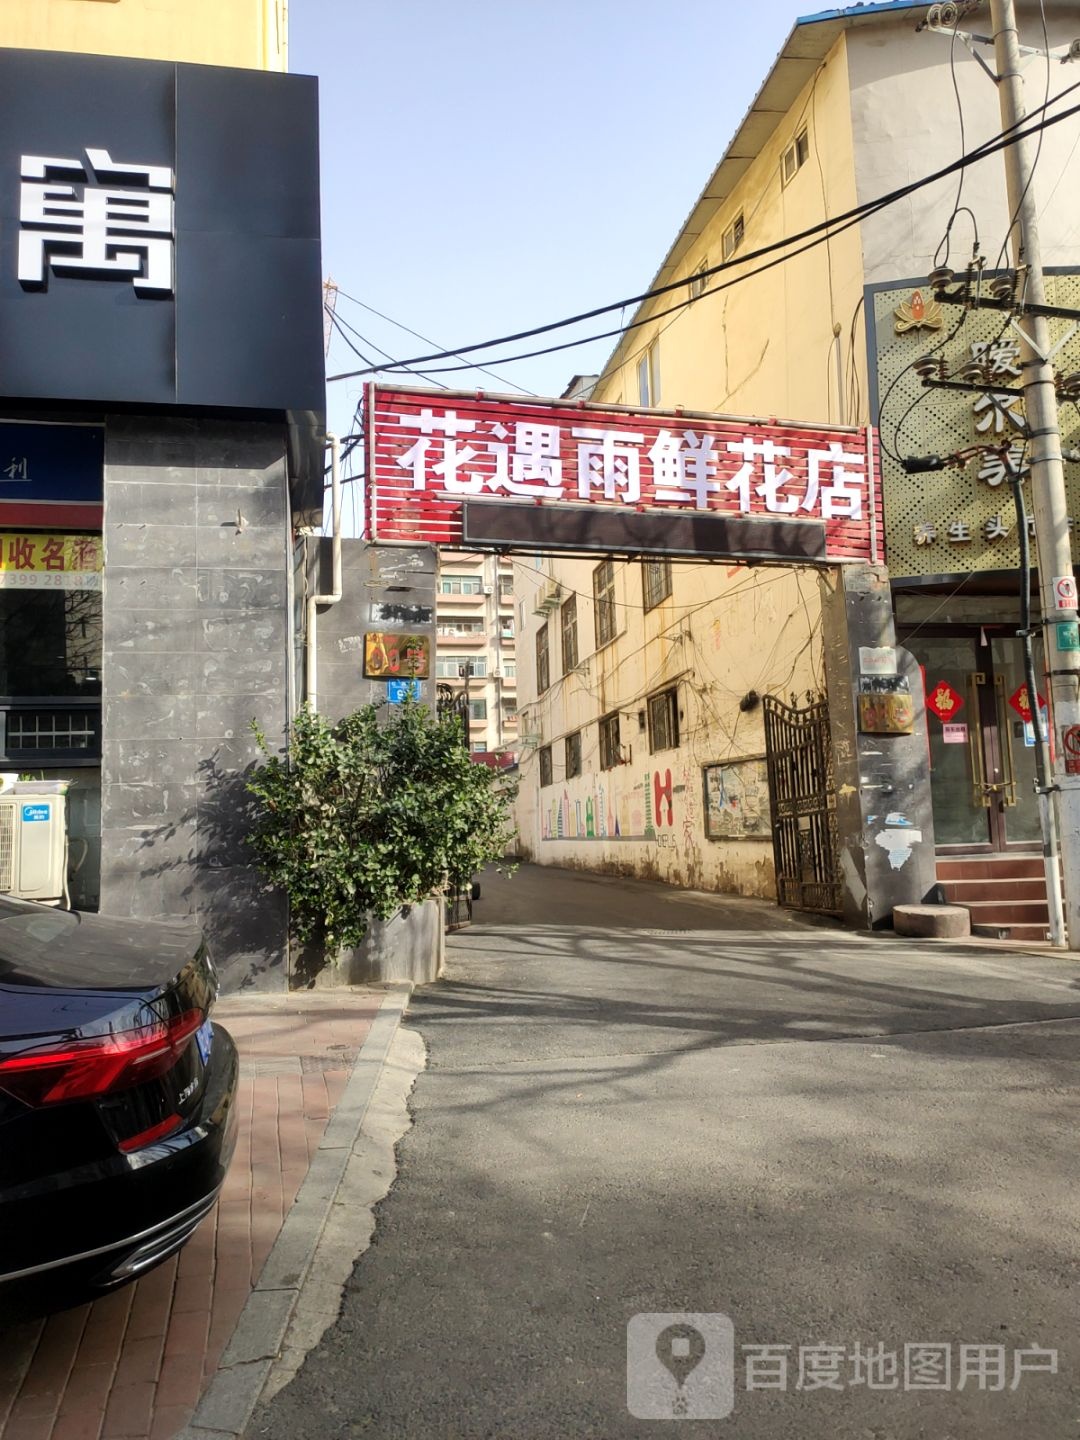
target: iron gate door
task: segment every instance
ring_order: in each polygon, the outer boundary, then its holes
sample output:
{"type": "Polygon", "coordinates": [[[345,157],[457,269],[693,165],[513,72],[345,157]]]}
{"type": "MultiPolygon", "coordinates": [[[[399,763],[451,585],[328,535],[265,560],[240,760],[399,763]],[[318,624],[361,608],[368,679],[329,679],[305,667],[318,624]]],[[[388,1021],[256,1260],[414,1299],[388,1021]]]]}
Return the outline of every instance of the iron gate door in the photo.
{"type": "Polygon", "coordinates": [[[799,710],[770,695],[763,699],[768,774],[773,827],[773,841],[778,903],[787,907],[833,914],[841,913],[836,806],[827,701],[821,699],[799,710]]]}

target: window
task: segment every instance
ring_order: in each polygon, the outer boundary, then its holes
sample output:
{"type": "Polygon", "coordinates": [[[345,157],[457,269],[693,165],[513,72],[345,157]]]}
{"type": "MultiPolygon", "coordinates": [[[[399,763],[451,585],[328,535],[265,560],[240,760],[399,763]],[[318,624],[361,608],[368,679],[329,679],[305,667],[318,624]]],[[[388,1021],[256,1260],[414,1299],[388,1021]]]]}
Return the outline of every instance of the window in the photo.
{"type": "Polygon", "coordinates": [[[470,714],[472,719],[477,720],[486,720],[487,716],[487,704],[486,699],[470,699],[470,714]]]}
{"type": "Polygon", "coordinates": [[[582,770],[581,749],[581,731],[565,736],[565,775],[567,779],[573,778],[580,775],[582,770]]]}
{"type": "Polygon", "coordinates": [[[705,293],[707,282],[706,272],[708,268],[708,261],[706,257],[699,265],[692,275],[688,288],[690,300],[695,300],[705,293]]]}
{"type": "Polygon", "coordinates": [[[647,560],[642,562],[643,590],[643,604],[646,612],[654,608],[672,594],[672,580],[671,563],[667,560],[647,560]]]}
{"type": "Polygon", "coordinates": [[[536,664],[538,693],[545,691],[550,686],[550,673],[548,631],[548,625],[546,621],[537,632],[536,643],[536,664]]]}
{"type": "Polygon", "coordinates": [[[499,623],[499,629],[500,637],[504,639],[510,639],[514,638],[515,632],[515,625],[513,619],[502,619],[499,623]]]}
{"type": "Polygon", "coordinates": [[[642,407],[657,406],[660,401],[660,382],[658,342],[654,340],[639,360],[637,366],[638,402],[642,407]]]}
{"type": "Polygon", "coordinates": [[[516,678],[516,661],[503,662],[501,667],[504,678],[516,678]]]}
{"type": "Polygon", "coordinates": [[[619,714],[615,712],[604,717],[599,722],[600,760],[602,770],[611,769],[620,763],[619,714]]]}
{"type": "Polygon", "coordinates": [[[650,749],[652,753],[678,747],[679,739],[677,689],[673,687],[649,698],[648,703],[648,726],[650,749]]]}
{"type": "MultiPolygon", "coordinates": [[[[58,590],[29,588],[0,590],[0,742],[0,753],[9,762],[42,765],[66,760],[88,762],[101,754],[102,593],[94,590],[58,590]]],[[[93,536],[91,543],[98,548],[100,540],[93,536]]]]}
{"type": "Polygon", "coordinates": [[[600,648],[610,642],[616,635],[615,587],[614,565],[611,561],[604,561],[593,570],[593,585],[595,616],[596,647],[600,648]]]}
{"type": "Polygon", "coordinates": [[[809,146],[807,129],[803,129],[792,143],[783,153],[781,164],[783,184],[788,184],[809,158],[809,146]]]}
{"type": "Polygon", "coordinates": [[[552,762],[552,751],[550,745],[539,749],[540,787],[546,787],[551,785],[553,781],[552,762]]]}
{"type": "Polygon", "coordinates": [[[722,234],[722,256],[724,261],[731,259],[739,248],[744,238],[745,228],[744,215],[740,212],[729,227],[722,234]]]}
{"type": "Polygon", "coordinates": [[[474,741],[471,745],[471,749],[472,753],[486,753],[488,749],[486,742],[480,741],[474,741]]]}
{"type": "Polygon", "coordinates": [[[448,617],[440,620],[437,629],[437,633],[442,636],[467,635],[483,633],[486,625],[482,619],[448,617]]]}
{"type": "Polygon", "coordinates": [[[507,577],[499,576],[499,598],[500,602],[512,602],[514,597],[514,582],[512,577],[507,577]]]}
{"type": "Polygon", "coordinates": [[[562,667],[564,675],[578,666],[578,652],[576,596],[572,596],[560,606],[562,667]]]}
{"type": "Polygon", "coordinates": [[[463,595],[473,595],[482,593],[482,581],[480,577],[458,576],[447,575],[440,578],[439,585],[439,593],[444,594],[463,595]]]}
{"type": "Polygon", "coordinates": [[[464,666],[471,665],[473,678],[484,677],[487,673],[487,657],[483,655],[436,655],[436,677],[447,679],[463,678],[461,671],[464,666]]]}

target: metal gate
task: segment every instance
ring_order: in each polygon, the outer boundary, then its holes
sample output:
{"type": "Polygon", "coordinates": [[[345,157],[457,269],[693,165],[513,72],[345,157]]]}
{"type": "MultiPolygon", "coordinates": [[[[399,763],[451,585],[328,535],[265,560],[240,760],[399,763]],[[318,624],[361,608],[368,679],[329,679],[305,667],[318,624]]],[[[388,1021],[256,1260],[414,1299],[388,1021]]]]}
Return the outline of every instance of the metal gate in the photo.
{"type": "Polygon", "coordinates": [[[778,903],[786,907],[836,914],[842,909],[838,862],[839,852],[831,744],[827,700],[817,700],[799,710],[770,695],[763,698],[766,747],[778,903]]]}
{"type": "Polygon", "coordinates": [[[467,688],[458,690],[448,684],[438,684],[437,689],[437,715],[440,720],[454,715],[461,721],[463,742],[467,751],[470,747],[469,732],[469,700],[467,688]]]}

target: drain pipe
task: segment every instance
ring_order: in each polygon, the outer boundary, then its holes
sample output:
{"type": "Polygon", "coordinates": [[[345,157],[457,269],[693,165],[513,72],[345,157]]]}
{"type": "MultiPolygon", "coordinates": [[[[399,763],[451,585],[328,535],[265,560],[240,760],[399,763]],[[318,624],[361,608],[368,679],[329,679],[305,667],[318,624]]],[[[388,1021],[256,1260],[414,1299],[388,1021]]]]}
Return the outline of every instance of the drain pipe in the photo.
{"type": "Polygon", "coordinates": [[[317,606],[338,604],[342,597],[342,555],[340,459],[341,441],[335,433],[327,432],[326,439],[331,455],[332,589],[330,593],[310,595],[307,600],[306,653],[305,687],[307,708],[314,713],[317,709],[317,606]]]}

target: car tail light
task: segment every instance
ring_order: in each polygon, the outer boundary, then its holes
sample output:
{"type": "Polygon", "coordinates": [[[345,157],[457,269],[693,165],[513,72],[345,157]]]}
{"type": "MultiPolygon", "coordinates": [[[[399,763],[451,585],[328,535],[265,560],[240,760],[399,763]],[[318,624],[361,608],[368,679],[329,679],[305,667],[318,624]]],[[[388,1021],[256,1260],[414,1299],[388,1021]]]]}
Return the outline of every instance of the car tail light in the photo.
{"type": "Polygon", "coordinates": [[[194,1010],[135,1029],[51,1046],[0,1060],[0,1087],[33,1107],[98,1097],[136,1086],[169,1072],[205,1018],[201,1010],[194,1010]]]}

